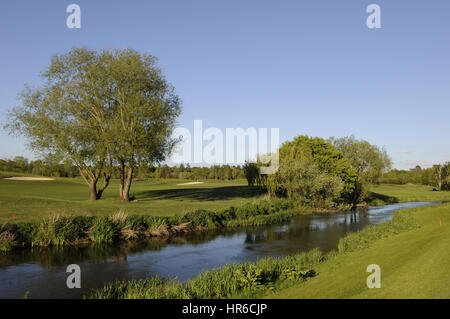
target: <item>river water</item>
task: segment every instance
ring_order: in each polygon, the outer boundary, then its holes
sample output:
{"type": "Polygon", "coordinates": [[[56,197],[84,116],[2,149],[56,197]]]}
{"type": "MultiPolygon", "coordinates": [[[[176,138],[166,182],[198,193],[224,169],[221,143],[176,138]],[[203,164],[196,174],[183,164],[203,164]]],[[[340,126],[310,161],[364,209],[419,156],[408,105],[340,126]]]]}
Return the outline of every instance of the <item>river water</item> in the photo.
{"type": "Polygon", "coordinates": [[[148,240],[144,242],[126,243],[114,245],[91,245],[79,247],[57,248],[34,248],[18,250],[6,255],[0,255],[0,298],[20,298],[27,294],[28,298],[79,298],[87,294],[94,288],[102,287],[104,283],[117,280],[136,279],[157,275],[165,277],[177,277],[181,280],[186,280],[206,270],[230,263],[256,260],[268,256],[281,256],[309,250],[316,247],[325,252],[336,249],[340,238],[350,232],[358,231],[368,225],[375,225],[391,219],[393,212],[399,209],[430,205],[432,202],[414,202],[375,207],[348,212],[299,216],[282,225],[274,225],[255,228],[249,228],[206,232],[167,240],[148,240]],[[66,285],[67,274],[66,269],[69,264],[78,264],[81,269],[81,289],[68,289],[66,285]]]}

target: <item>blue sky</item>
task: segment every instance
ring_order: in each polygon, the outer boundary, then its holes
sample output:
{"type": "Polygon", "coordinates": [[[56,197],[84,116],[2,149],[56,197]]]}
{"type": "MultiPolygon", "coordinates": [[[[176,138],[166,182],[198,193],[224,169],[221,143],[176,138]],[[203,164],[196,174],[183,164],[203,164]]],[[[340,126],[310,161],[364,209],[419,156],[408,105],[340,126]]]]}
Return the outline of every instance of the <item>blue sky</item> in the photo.
{"type": "MultiPolygon", "coordinates": [[[[66,52],[77,45],[94,49],[133,48],[159,57],[159,64],[183,101],[183,112],[178,125],[192,129],[194,119],[202,119],[204,127],[232,128],[239,127],[279,127],[281,142],[302,134],[325,137],[353,135],[386,148],[397,168],[409,168],[419,164],[425,166],[450,159],[450,30],[450,1],[414,1],[350,0],[266,1],[240,0],[120,1],[86,0],[28,1],[17,0],[0,2],[0,121],[4,122],[8,109],[18,104],[17,94],[25,84],[40,85],[39,73],[47,66],[52,55],[66,52]],[[82,28],[77,30],[66,28],[66,7],[71,3],[77,3],[82,9],[82,28]],[[366,6],[376,2],[381,8],[382,29],[368,29],[366,25],[366,6]]],[[[32,153],[26,149],[24,140],[8,136],[4,131],[0,131],[0,157],[26,156],[32,158],[32,153]]]]}

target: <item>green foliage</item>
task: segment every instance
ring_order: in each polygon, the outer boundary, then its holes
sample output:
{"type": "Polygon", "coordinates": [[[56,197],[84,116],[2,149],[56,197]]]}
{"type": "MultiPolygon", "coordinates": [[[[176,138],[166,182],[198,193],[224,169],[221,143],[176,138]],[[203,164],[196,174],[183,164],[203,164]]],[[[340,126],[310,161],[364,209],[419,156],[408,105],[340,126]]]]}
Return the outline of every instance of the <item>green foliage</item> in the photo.
{"type": "Polygon", "coordinates": [[[322,172],[328,175],[338,177],[342,180],[344,184],[342,192],[342,200],[346,202],[351,202],[355,188],[355,182],[357,177],[356,170],[352,168],[349,161],[330,143],[319,137],[298,136],[292,141],[284,143],[279,149],[280,165],[287,159],[301,160],[314,163],[319,169],[322,172]]]}
{"type": "Polygon", "coordinates": [[[195,210],[197,211],[190,212],[186,214],[182,217],[181,221],[185,223],[190,223],[191,226],[196,227],[202,227],[212,229],[219,227],[222,227],[223,220],[221,219],[221,215],[211,211],[203,210],[195,210]]]}
{"type": "Polygon", "coordinates": [[[65,245],[73,243],[84,236],[86,224],[84,218],[78,217],[70,217],[57,214],[42,220],[39,224],[35,236],[31,241],[35,244],[47,246],[52,245],[58,246],[59,245],[65,245]]]}
{"type": "Polygon", "coordinates": [[[134,172],[141,162],[152,163],[162,161],[177,142],[171,138],[176,119],[180,113],[180,99],[175,94],[173,88],[166,80],[154,57],[147,54],[142,55],[133,50],[122,50],[97,52],[83,48],[75,48],[65,54],[53,56],[49,66],[42,74],[44,83],[40,88],[34,89],[27,87],[22,91],[21,98],[22,105],[10,111],[7,128],[11,134],[20,134],[26,137],[33,149],[63,162],[76,165],[89,187],[92,200],[100,199],[110,180],[114,164],[120,166],[120,195],[122,199],[129,200],[129,192],[134,172]],[[102,186],[96,184],[102,181],[102,186]]]}
{"type": "Polygon", "coordinates": [[[382,173],[391,168],[391,160],[385,149],[371,144],[369,142],[362,140],[358,140],[353,136],[340,138],[330,138],[329,141],[350,163],[351,167],[357,172],[351,204],[356,204],[362,202],[367,197],[369,185],[377,182],[382,173]]]}
{"type": "Polygon", "coordinates": [[[328,175],[320,171],[318,167],[314,164],[305,160],[293,159],[287,159],[282,162],[276,175],[277,184],[285,190],[288,197],[296,200],[303,205],[319,208],[331,208],[336,206],[339,201],[343,188],[343,182],[339,177],[328,175]]]}
{"type": "Polygon", "coordinates": [[[100,243],[111,243],[117,238],[119,234],[119,230],[114,222],[109,218],[104,216],[100,216],[93,219],[91,228],[89,230],[89,237],[93,242],[100,243]]]}
{"type": "Polygon", "coordinates": [[[246,162],[243,167],[245,178],[247,179],[248,185],[248,186],[254,187],[258,182],[260,178],[260,171],[257,164],[256,163],[246,162]]]}
{"type": "Polygon", "coordinates": [[[445,163],[433,165],[433,167],[424,169],[418,166],[409,170],[401,170],[395,169],[385,173],[378,179],[378,183],[387,184],[393,184],[404,185],[410,183],[434,186],[438,190],[450,190],[450,162],[445,163]]]}
{"type": "Polygon", "coordinates": [[[316,276],[315,271],[311,268],[326,260],[319,250],[315,249],[308,252],[280,258],[272,257],[261,259],[254,263],[229,264],[219,268],[207,271],[182,284],[174,279],[163,279],[159,277],[154,277],[140,280],[122,281],[106,284],[103,288],[94,290],[88,297],[94,299],[162,299],[178,299],[235,298],[239,297],[252,298],[258,297],[266,291],[276,289],[278,285],[286,286],[285,279],[293,279],[291,285],[296,281],[316,276]]]}
{"type": "Polygon", "coordinates": [[[303,270],[297,265],[293,265],[293,266],[285,268],[282,272],[280,276],[280,279],[285,280],[303,280],[309,277],[314,277],[316,274],[314,270],[303,270]]]}

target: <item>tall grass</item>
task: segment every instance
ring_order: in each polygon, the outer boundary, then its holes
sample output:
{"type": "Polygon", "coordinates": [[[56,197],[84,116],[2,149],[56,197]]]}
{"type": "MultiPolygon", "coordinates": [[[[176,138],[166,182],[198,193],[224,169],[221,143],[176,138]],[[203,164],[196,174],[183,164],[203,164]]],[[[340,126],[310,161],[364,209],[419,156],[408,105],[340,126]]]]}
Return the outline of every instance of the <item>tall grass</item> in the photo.
{"type": "Polygon", "coordinates": [[[228,227],[253,226],[286,222],[296,213],[301,212],[294,201],[283,199],[273,199],[269,201],[263,201],[253,204],[248,204],[237,208],[233,207],[218,211],[200,210],[193,211],[179,216],[166,216],[162,217],[146,215],[128,215],[121,210],[108,217],[104,216],[80,216],[74,217],[57,214],[36,222],[5,224],[0,228],[0,251],[5,252],[20,246],[62,246],[75,244],[83,242],[110,243],[120,240],[133,240],[146,237],[169,236],[176,233],[228,227]]]}
{"type": "Polygon", "coordinates": [[[255,298],[278,287],[296,284],[316,275],[312,268],[325,260],[325,256],[317,249],[307,252],[281,258],[272,257],[261,259],[254,263],[231,264],[204,272],[187,282],[182,283],[175,279],[166,279],[159,277],[128,281],[119,281],[107,284],[102,288],[93,291],[88,297],[94,299],[182,299],[239,298],[255,298]]]}

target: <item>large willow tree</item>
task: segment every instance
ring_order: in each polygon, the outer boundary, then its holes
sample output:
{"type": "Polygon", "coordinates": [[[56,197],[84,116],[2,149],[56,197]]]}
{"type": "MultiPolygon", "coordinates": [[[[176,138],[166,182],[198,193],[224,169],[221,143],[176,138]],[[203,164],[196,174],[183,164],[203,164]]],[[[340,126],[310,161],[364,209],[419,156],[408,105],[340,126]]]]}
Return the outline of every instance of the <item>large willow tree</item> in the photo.
{"type": "Polygon", "coordinates": [[[11,134],[25,135],[32,149],[41,153],[57,156],[63,160],[69,160],[76,165],[89,187],[92,200],[99,199],[108,185],[115,167],[119,168],[120,176],[120,197],[124,200],[128,200],[134,172],[141,162],[151,163],[163,160],[177,142],[170,138],[177,118],[180,112],[180,101],[170,84],[166,81],[160,69],[155,65],[156,59],[150,55],[142,55],[133,50],[124,50],[95,52],[84,48],[76,48],[66,54],[54,56],[49,66],[42,74],[44,83],[41,87],[33,89],[26,87],[21,94],[21,105],[10,111],[8,128],[11,134]]]}

